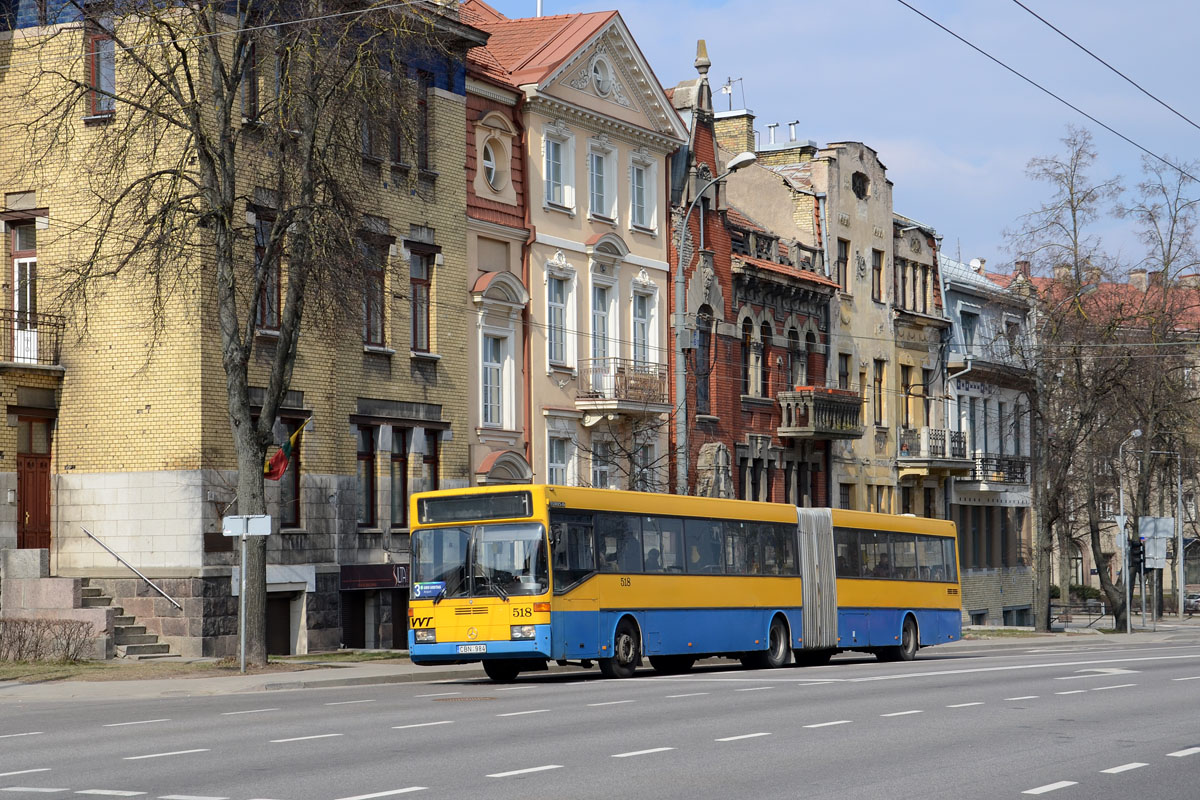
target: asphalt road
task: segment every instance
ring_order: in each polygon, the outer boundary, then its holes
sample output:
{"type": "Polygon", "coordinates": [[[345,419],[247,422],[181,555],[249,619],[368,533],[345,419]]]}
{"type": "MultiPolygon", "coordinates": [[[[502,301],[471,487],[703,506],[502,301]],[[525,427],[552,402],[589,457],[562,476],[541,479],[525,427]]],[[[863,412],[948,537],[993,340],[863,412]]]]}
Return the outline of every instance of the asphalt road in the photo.
{"type": "Polygon", "coordinates": [[[0,797],[141,797],[165,800],[367,800],[386,797],[591,798],[1017,798],[1039,794],[1056,798],[1200,798],[1200,640],[1134,645],[1113,637],[1047,647],[1000,646],[956,652],[925,649],[914,663],[888,664],[843,655],[826,667],[753,672],[726,666],[700,668],[685,676],[658,677],[648,668],[633,680],[602,680],[596,671],[532,674],[507,687],[478,680],[132,701],[8,705],[0,716],[0,797]]]}

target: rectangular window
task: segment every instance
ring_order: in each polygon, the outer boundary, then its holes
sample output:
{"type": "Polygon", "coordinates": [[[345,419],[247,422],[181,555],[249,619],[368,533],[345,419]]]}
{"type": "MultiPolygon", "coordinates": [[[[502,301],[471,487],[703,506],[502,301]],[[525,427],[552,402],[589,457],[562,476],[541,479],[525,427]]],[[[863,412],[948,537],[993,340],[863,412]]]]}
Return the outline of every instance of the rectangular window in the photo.
{"type": "Polygon", "coordinates": [[[642,535],[644,550],[644,568],[646,572],[666,572],[681,573],[684,567],[684,556],[683,521],[676,518],[652,516],[643,516],[641,520],[642,535]]]}
{"type": "Polygon", "coordinates": [[[633,467],[635,471],[635,478],[633,484],[635,491],[654,491],[657,487],[655,472],[656,448],[653,441],[639,445],[632,455],[633,467]]]}
{"type": "Polygon", "coordinates": [[[17,362],[38,363],[37,276],[36,224],[32,222],[11,225],[11,246],[13,261],[12,273],[14,308],[12,359],[17,362]]]}
{"type": "Polygon", "coordinates": [[[922,401],[922,410],[921,425],[926,426],[932,426],[932,420],[933,369],[922,368],[922,384],[921,389],[922,401]]]}
{"type": "Polygon", "coordinates": [[[485,335],[483,339],[482,368],[482,421],[485,426],[501,427],[504,423],[503,408],[503,376],[505,339],[497,336],[485,335]]]}
{"type": "Polygon", "coordinates": [[[246,48],[242,87],[242,115],[245,120],[254,121],[258,120],[260,103],[259,96],[259,68],[257,54],[257,47],[255,42],[249,42],[246,48]]]}
{"type": "Polygon", "coordinates": [[[724,572],[724,557],[723,526],[720,521],[699,519],[686,519],[684,523],[687,558],[687,569],[688,573],[709,574],[719,574],[724,572]]]}
{"type": "Polygon", "coordinates": [[[95,116],[111,115],[115,108],[115,44],[111,35],[101,30],[90,30],[85,41],[88,75],[90,115],[95,116]]]}
{"type": "Polygon", "coordinates": [[[847,390],[850,388],[850,355],[846,354],[838,354],[838,389],[847,390]]]}
{"type": "Polygon", "coordinates": [[[563,143],[554,139],[547,139],[545,143],[545,199],[547,203],[561,207],[565,205],[563,186],[562,164],[563,154],[563,143]]]}
{"type": "Polygon", "coordinates": [[[359,241],[363,273],[363,344],[374,346],[384,346],[384,277],[387,251],[383,246],[361,239],[359,241]]]}
{"type": "Polygon", "coordinates": [[[632,325],[633,355],[635,365],[642,367],[649,363],[649,331],[650,299],[648,295],[635,293],[633,299],[632,325]]]}
{"type": "Polygon", "coordinates": [[[937,516],[936,497],[936,489],[926,487],[924,490],[924,505],[923,512],[925,517],[934,518],[937,516]]]}
{"type": "Polygon", "coordinates": [[[432,491],[440,488],[439,474],[440,470],[440,456],[439,452],[440,434],[435,430],[426,430],[425,435],[425,451],[422,458],[422,470],[421,474],[422,484],[422,491],[432,491]]]}
{"type": "Polygon", "coordinates": [[[258,215],[255,222],[255,270],[261,275],[262,283],[257,306],[255,323],[258,330],[278,331],[280,327],[281,271],[278,246],[273,254],[269,264],[264,263],[275,219],[258,215]]]}
{"type": "Polygon", "coordinates": [[[607,201],[606,157],[604,153],[590,152],[588,160],[589,168],[589,191],[590,213],[594,216],[607,218],[611,216],[607,201]]]}
{"type": "Polygon", "coordinates": [[[612,463],[611,446],[609,442],[604,440],[593,440],[592,449],[592,478],[591,485],[596,488],[612,488],[611,481],[612,463]]]}
{"type": "Polygon", "coordinates": [[[912,390],[911,380],[912,376],[912,367],[907,365],[901,365],[900,369],[901,387],[902,427],[907,429],[911,427],[911,419],[910,398],[912,390]]]}
{"type": "Polygon", "coordinates": [[[877,427],[885,425],[884,407],[884,378],[885,362],[882,360],[874,360],[873,388],[873,395],[872,399],[873,403],[874,423],[877,427]]]}
{"type": "Polygon", "coordinates": [[[356,478],[357,500],[357,523],[360,528],[370,528],[376,525],[375,498],[375,438],[378,429],[374,426],[358,425],[357,430],[357,471],[356,478]]]}
{"type": "Polygon", "coordinates": [[[409,430],[393,426],[392,433],[392,448],[390,466],[391,509],[391,528],[407,528],[408,496],[408,462],[407,458],[409,430]]]}
{"type": "Polygon", "coordinates": [[[960,313],[960,320],[963,336],[963,342],[969,355],[973,351],[978,327],[979,315],[974,313],[964,311],[960,313]]]}
{"type": "Polygon", "coordinates": [[[547,335],[548,359],[553,364],[565,364],[566,360],[566,279],[550,277],[547,284],[547,296],[548,324],[547,335]]]}
{"type": "Polygon", "coordinates": [[[645,166],[633,165],[631,172],[631,223],[635,226],[649,228],[649,223],[646,198],[647,170],[645,166]]]}
{"type": "Polygon", "coordinates": [[[431,279],[436,253],[412,249],[410,260],[410,287],[412,324],[411,329],[411,350],[418,352],[430,352],[430,325],[431,279]]]}
{"type": "Polygon", "coordinates": [[[431,169],[430,150],[431,119],[428,102],[429,91],[433,85],[433,76],[428,72],[418,70],[416,74],[416,117],[415,146],[416,166],[423,171],[431,169]]]}
{"type": "Polygon", "coordinates": [[[872,250],[872,299],[878,302],[883,302],[883,297],[882,291],[883,285],[883,252],[878,250],[872,250]]]}
{"type": "Polygon", "coordinates": [[[835,267],[836,271],[835,280],[843,290],[848,290],[849,284],[849,256],[850,244],[849,240],[837,239],[837,258],[835,267]]]}
{"type": "Polygon", "coordinates": [[[843,509],[853,509],[853,484],[843,483],[839,485],[839,507],[843,509]]]}
{"type": "Polygon", "coordinates": [[[547,451],[547,475],[548,483],[558,485],[566,485],[568,475],[568,464],[569,440],[561,437],[549,437],[547,451]]]}
{"type": "MultiPolygon", "coordinates": [[[[593,286],[592,316],[592,337],[591,348],[592,358],[599,360],[607,359],[609,355],[609,298],[608,287],[602,286],[593,286]]],[[[604,370],[606,364],[595,364],[593,368],[604,370]]]]}

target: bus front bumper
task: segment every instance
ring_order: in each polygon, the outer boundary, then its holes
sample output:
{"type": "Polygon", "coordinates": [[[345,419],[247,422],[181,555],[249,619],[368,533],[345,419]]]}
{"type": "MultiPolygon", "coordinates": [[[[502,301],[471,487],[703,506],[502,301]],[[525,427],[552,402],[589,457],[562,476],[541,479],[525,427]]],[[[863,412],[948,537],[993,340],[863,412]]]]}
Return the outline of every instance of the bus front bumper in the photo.
{"type": "Polygon", "coordinates": [[[421,665],[473,662],[491,658],[503,658],[550,659],[550,625],[536,625],[534,639],[519,640],[446,641],[429,644],[416,644],[413,631],[408,632],[409,655],[413,664],[421,665]]]}

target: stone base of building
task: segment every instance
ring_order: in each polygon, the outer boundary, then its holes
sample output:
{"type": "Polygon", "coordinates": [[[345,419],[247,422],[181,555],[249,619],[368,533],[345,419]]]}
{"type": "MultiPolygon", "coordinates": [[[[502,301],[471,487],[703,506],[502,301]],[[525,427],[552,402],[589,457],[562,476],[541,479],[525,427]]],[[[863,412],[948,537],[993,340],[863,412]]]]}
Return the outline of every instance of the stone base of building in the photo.
{"type": "Polygon", "coordinates": [[[992,569],[966,569],[962,571],[960,583],[964,624],[1001,626],[1028,626],[1033,624],[1033,570],[1028,567],[1008,567],[992,569]]]}

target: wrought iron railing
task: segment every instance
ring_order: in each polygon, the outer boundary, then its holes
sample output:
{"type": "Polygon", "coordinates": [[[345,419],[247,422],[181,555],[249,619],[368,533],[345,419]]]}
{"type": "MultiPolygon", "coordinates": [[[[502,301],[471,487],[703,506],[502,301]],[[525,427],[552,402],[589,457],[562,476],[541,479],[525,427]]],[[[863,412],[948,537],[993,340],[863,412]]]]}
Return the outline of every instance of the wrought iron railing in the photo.
{"type": "Polygon", "coordinates": [[[923,427],[915,429],[902,429],[899,438],[899,457],[915,459],[967,459],[967,454],[965,433],[937,428],[923,427]]]}
{"type": "Polygon", "coordinates": [[[1025,484],[1029,482],[1028,478],[1030,462],[1029,458],[1009,455],[984,454],[976,456],[973,480],[998,483],[1025,484]]]}
{"type": "Polygon", "coordinates": [[[666,365],[639,361],[632,359],[610,357],[583,361],[580,368],[579,399],[622,401],[662,405],[668,403],[668,369],[666,365]]]}
{"type": "Polygon", "coordinates": [[[0,309],[0,360],[12,363],[54,366],[60,364],[60,349],[65,323],[62,316],[12,309],[0,309]]]}

